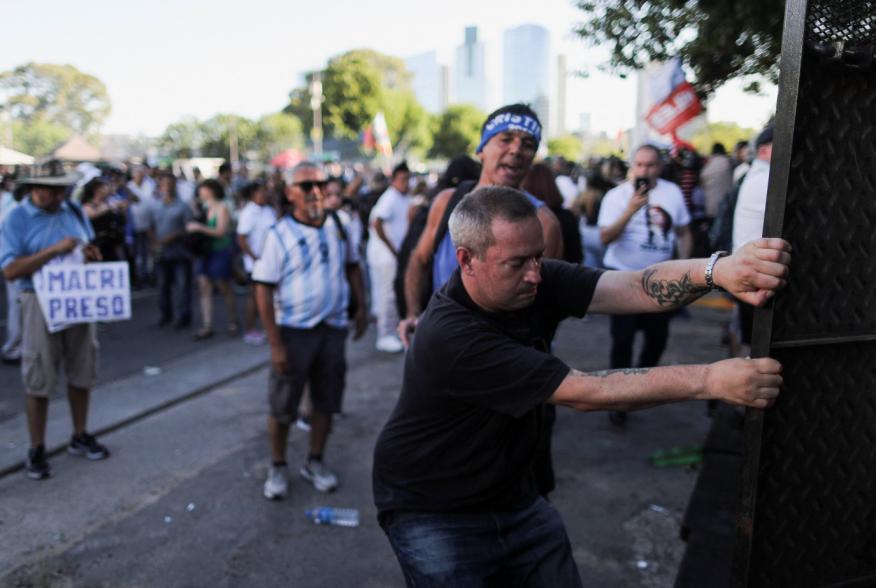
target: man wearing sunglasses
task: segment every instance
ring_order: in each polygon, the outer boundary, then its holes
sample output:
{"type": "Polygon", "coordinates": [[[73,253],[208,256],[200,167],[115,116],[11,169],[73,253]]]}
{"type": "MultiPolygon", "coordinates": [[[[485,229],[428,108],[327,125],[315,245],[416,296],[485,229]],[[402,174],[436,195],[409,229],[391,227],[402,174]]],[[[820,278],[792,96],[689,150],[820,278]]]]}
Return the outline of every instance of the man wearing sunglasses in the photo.
{"type": "Polygon", "coordinates": [[[309,457],[298,472],[320,492],[334,491],[338,483],[336,475],[323,465],[323,455],[333,415],[340,412],[346,372],[345,351],[350,293],[354,296],[356,303],[354,338],[359,338],[366,329],[364,290],[357,252],[338,216],[324,209],[325,174],[320,167],[310,162],[303,162],[295,168],[286,190],[287,212],[268,232],[261,255],[253,267],[252,278],[255,283],[258,310],[270,343],[272,369],[270,374],[268,432],[272,461],[264,487],[264,496],[269,499],[281,499],[288,493],[286,448],[290,424],[295,420],[304,385],[309,385],[312,404],[309,457]]]}

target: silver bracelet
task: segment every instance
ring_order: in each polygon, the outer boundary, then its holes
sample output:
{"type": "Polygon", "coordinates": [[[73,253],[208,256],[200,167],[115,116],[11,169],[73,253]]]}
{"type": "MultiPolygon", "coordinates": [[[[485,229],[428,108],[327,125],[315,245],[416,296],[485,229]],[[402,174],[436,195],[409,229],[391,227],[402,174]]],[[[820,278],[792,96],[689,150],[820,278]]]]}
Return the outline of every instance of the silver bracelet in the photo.
{"type": "Polygon", "coordinates": [[[718,259],[729,255],[729,252],[725,251],[715,251],[710,257],[706,265],[704,275],[706,284],[710,291],[716,289],[721,290],[723,289],[715,285],[713,278],[713,269],[718,259]]]}

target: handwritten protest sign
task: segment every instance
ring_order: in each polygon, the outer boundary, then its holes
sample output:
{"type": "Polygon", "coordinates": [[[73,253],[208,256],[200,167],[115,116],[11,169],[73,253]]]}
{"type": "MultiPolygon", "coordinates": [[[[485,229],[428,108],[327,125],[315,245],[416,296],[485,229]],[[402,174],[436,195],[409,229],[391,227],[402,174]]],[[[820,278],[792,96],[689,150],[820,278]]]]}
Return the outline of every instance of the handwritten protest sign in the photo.
{"type": "Polygon", "coordinates": [[[49,332],[57,332],[73,324],[127,320],[131,318],[131,303],[128,264],[124,262],[105,262],[84,264],[66,263],[56,263],[47,265],[33,275],[34,286],[49,332]]]}

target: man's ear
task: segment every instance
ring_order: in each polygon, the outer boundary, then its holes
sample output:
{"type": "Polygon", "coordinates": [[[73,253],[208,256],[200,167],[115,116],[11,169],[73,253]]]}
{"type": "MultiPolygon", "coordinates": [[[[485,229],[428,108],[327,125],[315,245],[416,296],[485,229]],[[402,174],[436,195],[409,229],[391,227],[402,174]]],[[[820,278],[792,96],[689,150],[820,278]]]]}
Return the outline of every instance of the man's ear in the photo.
{"type": "Polygon", "coordinates": [[[465,248],[459,246],[456,251],[456,258],[462,272],[471,275],[473,270],[472,263],[473,256],[471,252],[465,248]]]}

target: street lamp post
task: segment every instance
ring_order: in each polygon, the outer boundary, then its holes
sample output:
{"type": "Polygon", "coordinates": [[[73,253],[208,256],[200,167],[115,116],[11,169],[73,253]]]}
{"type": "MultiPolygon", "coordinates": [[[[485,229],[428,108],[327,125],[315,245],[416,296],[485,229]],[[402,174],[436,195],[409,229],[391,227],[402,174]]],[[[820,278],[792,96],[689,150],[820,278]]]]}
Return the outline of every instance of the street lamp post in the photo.
{"type": "Polygon", "coordinates": [[[311,138],[315,155],[321,155],[323,151],[323,134],[321,105],[324,100],[321,79],[321,73],[317,71],[312,74],[311,80],[309,85],[310,95],[310,105],[313,112],[313,124],[311,130],[311,138]]]}

